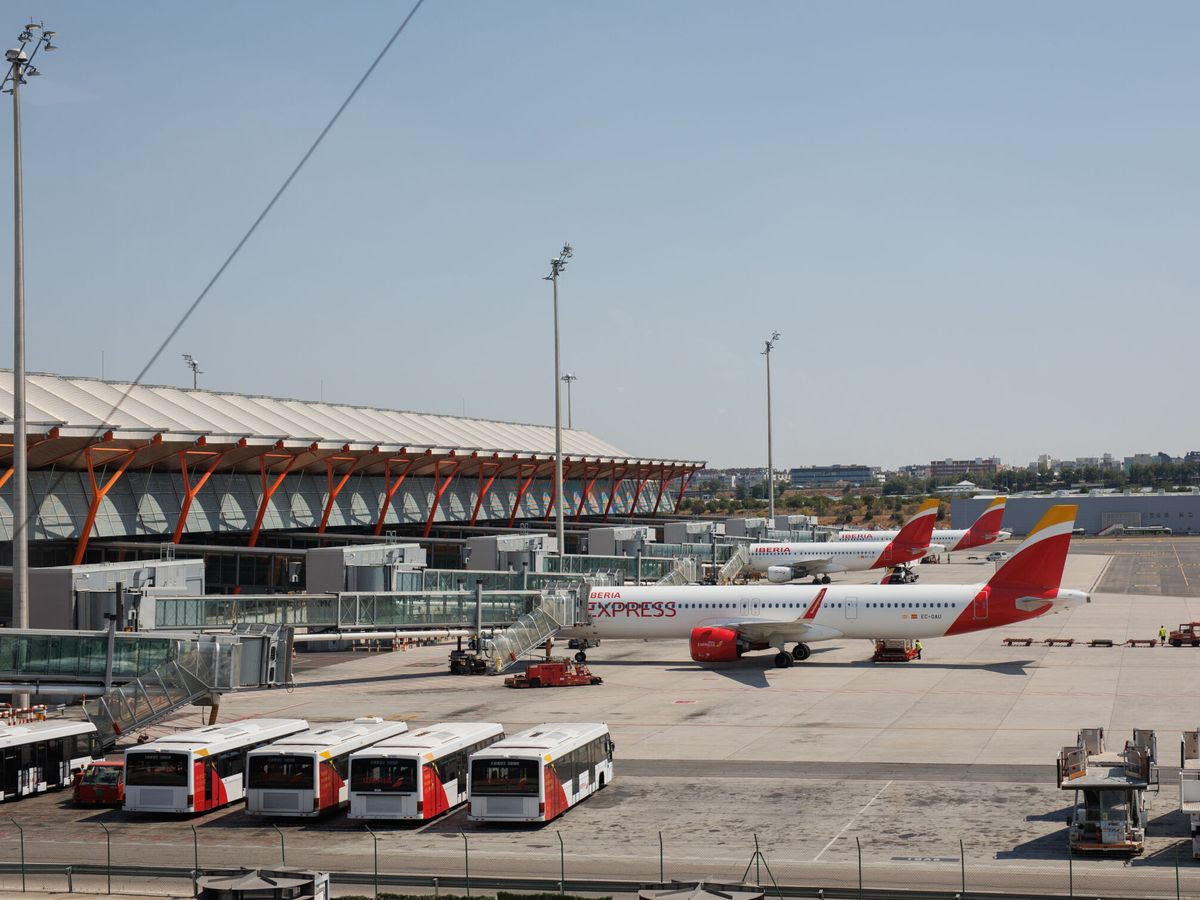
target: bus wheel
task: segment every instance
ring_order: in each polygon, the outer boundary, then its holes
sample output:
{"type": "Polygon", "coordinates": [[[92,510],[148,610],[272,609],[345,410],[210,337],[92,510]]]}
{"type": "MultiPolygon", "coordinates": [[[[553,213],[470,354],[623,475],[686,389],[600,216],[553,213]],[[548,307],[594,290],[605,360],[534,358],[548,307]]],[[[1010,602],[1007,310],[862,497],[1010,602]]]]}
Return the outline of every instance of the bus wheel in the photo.
{"type": "Polygon", "coordinates": [[[598,781],[598,790],[603,790],[606,785],[605,775],[600,773],[598,781]]]}

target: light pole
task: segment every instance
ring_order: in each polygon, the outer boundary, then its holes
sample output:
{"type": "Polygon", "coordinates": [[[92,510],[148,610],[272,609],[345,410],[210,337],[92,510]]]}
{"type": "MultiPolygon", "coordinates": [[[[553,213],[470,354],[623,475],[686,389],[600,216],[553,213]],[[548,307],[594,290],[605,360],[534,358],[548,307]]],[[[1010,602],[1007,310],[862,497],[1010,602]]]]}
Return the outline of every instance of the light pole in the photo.
{"type": "Polygon", "coordinates": [[[572,373],[564,373],[561,377],[561,381],[567,384],[568,402],[568,430],[573,429],[572,402],[572,395],[571,386],[573,382],[578,380],[578,376],[572,373]]]}
{"type": "MultiPolygon", "coordinates": [[[[59,49],[51,43],[56,32],[45,30],[41,23],[29,23],[18,37],[19,47],[5,51],[9,67],[0,88],[13,95],[14,226],[14,341],[13,404],[13,627],[28,628],[28,516],[25,319],[23,256],[23,185],[21,143],[20,88],[27,78],[41,73],[31,64],[41,48],[51,51],[59,49]]],[[[17,694],[13,702],[19,706],[28,706],[27,694],[17,694]]]]}
{"type": "Polygon", "coordinates": [[[780,337],[780,332],[773,331],[771,338],[765,342],[765,348],[762,352],[766,359],[767,434],[769,511],[770,527],[774,529],[775,509],[775,492],[773,462],[772,427],[771,392],[770,363],[770,354],[780,337]]]}
{"type": "Polygon", "coordinates": [[[561,410],[559,319],[558,308],[558,277],[574,253],[570,243],[564,243],[559,255],[551,261],[551,273],[543,278],[552,282],[553,292],[554,360],[555,414],[555,490],[557,555],[564,556],[564,521],[561,410]]]}
{"type": "Polygon", "coordinates": [[[198,386],[198,374],[205,374],[200,370],[198,361],[189,353],[183,353],[182,356],[187,367],[191,369],[193,377],[193,387],[195,390],[198,386]]]}

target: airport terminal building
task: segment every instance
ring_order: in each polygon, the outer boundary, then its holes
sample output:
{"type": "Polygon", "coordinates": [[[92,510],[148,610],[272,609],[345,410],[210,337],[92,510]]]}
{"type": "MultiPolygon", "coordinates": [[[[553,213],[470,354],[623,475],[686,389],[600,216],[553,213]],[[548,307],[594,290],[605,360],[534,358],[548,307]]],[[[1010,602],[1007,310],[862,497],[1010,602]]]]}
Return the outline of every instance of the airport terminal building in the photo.
{"type": "MultiPolygon", "coordinates": [[[[33,374],[27,384],[32,566],[90,562],[89,540],[138,539],[169,543],[217,539],[253,548],[267,531],[341,532],[380,535],[397,528],[428,536],[436,522],[504,526],[550,518],[554,509],[554,428],[547,426],[55,375],[33,374]]],[[[703,462],[633,455],[586,431],[563,429],[565,510],[569,519],[651,516],[670,512],[703,462]]],[[[0,412],[9,465],[0,476],[0,564],[9,564],[13,529],[11,470],[13,371],[0,369],[0,412]]]]}

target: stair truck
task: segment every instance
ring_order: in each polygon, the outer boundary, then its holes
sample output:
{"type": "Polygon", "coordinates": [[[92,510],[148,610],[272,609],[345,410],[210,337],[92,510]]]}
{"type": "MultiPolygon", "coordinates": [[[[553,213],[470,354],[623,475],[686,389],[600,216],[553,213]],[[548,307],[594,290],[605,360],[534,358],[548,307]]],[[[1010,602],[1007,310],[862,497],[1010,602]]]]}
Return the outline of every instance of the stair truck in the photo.
{"type": "Polygon", "coordinates": [[[1122,750],[1109,752],[1104,749],[1104,728],[1080,729],[1075,747],[1063,747],[1057,762],[1057,779],[1061,789],[1075,791],[1075,807],[1067,819],[1069,847],[1072,851],[1140,854],[1144,850],[1147,817],[1145,793],[1151,785],[1157,785],[1157,752],[1155,731],[1135,728],[1132,740],[1126,742],[1122,750]]]}

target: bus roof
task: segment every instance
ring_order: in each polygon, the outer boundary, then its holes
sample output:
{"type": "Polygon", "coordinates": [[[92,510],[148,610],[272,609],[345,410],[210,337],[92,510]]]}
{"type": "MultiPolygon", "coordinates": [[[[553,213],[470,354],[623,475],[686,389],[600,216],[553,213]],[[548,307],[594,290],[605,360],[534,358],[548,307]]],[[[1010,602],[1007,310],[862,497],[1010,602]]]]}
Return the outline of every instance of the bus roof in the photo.
{"type": "Polygon", "coordinates": [[[63,720],[61,721],[41,721],[10,725],[0,725],[0,749],[46,740],[96,732],[96,728],[91,722],[75,720],[63,720]]]}
{"type": "Polygon", "coordinates": [[[363,717],[352,721],[315,727],[308,730],[292,734],[265,747],[252,751],[251,755],[276,754],[308,754],[336,756],[372,745],[393,736],[407,731],[407,722],[387,721],[377,717],[363,717]]]}
{"type": "Polygon", "coordinates": [[[249,719],[230,724],[209,726],[165,736],[138,746],[128,748],[126,752],[186,752],[208,755],[266,740],[271,740],[308,729],[308,721],[301,719],[249,719]]]}
{"type": "Polygon", "coordinates": [[[391,753],[397,755],[412,755],[435,751],[456,744],[467,744],[493,736],[503,734],[503,726],[498,723],[481,723],[459,722],[457,723],[439,723],[417,730],[396,735],[371,746],[368,750],[362,751],[363,755],[391,753]]]}
{"type": "Polygon", "coordinates": [[[594,739],[608,733],[608,726],[603,723],[545,723],[507,737],[489,747],[479,753],[502,755],[514,750],[528,750],[540,753],[552,752],[594,739]]]}

